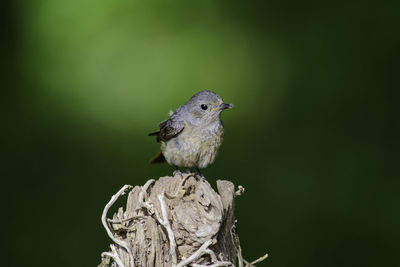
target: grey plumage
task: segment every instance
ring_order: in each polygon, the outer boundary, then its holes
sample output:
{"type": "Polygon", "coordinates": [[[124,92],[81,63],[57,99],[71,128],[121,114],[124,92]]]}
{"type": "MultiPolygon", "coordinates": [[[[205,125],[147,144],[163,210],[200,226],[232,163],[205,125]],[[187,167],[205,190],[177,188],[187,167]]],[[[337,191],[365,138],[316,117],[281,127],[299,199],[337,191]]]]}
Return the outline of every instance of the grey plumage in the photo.
{"type": "Polygon", "coordinates": [[[160,130],[148,135],[157,136],[157,141],[161,143],[161,152],[151,161],[152,163],[161,162],[165,159],[170,165],[189,168],[193,167],[200,168],[204,168],[213,163],[223,140],[224,130],[220,115],[223,110],[234,106],[231,104],[224,104],[220,96],[210,91],[201,91],[193,96],[183,105],[178,108],[169,118],[158,125],[160,130]]]}

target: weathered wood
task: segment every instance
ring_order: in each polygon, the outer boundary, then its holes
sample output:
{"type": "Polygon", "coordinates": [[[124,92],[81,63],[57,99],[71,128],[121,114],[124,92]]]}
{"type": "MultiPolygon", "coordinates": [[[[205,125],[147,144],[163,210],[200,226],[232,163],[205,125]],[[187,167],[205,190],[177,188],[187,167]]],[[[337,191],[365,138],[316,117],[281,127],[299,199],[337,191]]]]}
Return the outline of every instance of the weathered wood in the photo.
{"type": "MultiPolygon", "coordinates": [[[[218,193],[214,191],[208,182],[204,179],[198,178],[192,173],[183,173],[170,177],[161,177],[158,181],[150,180],[143,186],[135,186],[128,194],[126,209],[119,208],[118,212],[114,214],[112,220],[108,219],[106,224],[114,236],[109,236],[116,242],[122,240],[126,247],[115,244],[111,244],[111,251],[102,253],[102,263],[98,266],[152,266],[156,267],[207,266],[235,266],[239,254],[240,265],[244,264],[239,253],[240,249],[239,239],[235,230],[234,201],[236,194],[233,182],[217,180],[218,193]]],[[[110,202],[103,214],[103,221],[109,208],[110,202]]],[[[117,198],[122,194],[120,189],[120,195],[113,196],[112,200],[117,198]]]]}

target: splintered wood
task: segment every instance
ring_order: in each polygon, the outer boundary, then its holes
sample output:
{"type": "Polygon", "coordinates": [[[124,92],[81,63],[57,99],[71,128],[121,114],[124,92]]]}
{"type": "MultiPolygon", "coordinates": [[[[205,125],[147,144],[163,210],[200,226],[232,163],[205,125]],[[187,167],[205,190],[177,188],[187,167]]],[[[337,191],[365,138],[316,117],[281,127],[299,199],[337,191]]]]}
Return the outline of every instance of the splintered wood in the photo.
{"type": "Polygon", "coordinates": [[[124,266],[128,267],[139,266],[172,267],[195,266],[235,266],[238,259],[239,266],[243,266],[244,262],[248,266],[254,266],[242,259],[238,235],[235,230],[234,205],[234,197],[243,193],[244,189],[241,185],[236,193],[232,182],[217,180],[218,193],[214,191],[208,182],[203,179],[197,179],[193,173],[183,173],[170,177],[163,177],[156,181],[151,179],[143,186],[125,186],[115,195],[111,199],[104,209],[102,220],[108,235],[113,241],[108,252],[102,252],[102,263],[98,266],[124,266]],[[129,189],[126,210],[120,207],[111,220],[106,217],[108,210],[117,199],[129,189]]]}

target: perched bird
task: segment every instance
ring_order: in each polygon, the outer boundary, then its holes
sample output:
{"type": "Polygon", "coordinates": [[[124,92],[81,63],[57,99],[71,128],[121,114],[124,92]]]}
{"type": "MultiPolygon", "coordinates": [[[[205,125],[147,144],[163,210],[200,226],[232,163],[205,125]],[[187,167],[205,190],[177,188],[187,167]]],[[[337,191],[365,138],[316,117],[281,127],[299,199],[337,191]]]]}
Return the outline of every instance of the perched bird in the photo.
{"type": "Polygon", "coordinates": [[[200,174],[200,168],[206,168],[209,164],[213,163],[223,140],[224,130],[220,115],[223,110],[233,108],[233,104],[228,104],[224,103],[220,96],[210,91],[205,90],[199,92],[193,96],[183,105],[177,108],[176,112],[170,115],[170,118],[157,125],[161,130],[149,134],[149,136],[157,136],[157,142],[161,142],[161,152],[152,159],[150,163],[160,163],[165,161],[169,164],[175,166],[179,172],[179,167],[190,168],[195,167],[200,174]]]}

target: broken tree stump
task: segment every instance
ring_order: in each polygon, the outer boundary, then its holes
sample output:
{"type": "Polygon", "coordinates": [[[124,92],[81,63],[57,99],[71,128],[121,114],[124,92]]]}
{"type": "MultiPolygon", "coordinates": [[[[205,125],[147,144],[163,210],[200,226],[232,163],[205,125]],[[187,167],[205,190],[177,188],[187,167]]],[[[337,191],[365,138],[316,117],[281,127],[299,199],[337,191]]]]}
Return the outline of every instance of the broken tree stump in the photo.
{"type": "Polygon", "coordinates": [[[266,255],[251,263],[247,262],[242,258],[239,238],[236,229],[236,221],[234,215],[234,199],[245,191],[241,185],[236,192],[232,182],[223,180],[217,180],[218,194],[205,179],[199,178],[193,173],[182,173],[171,177],[161,177],[156,181],[152,179],[146,182],[145,186],[134,186],[126,185],[115,195],[111,199],[104,209],[102,217],[102,222],[109,236],[113,242],[110,246],[110,251],[102,252],[102,263],[98,266],[124,266],[128,267],[139,266],[172,267],[195,266],[235,266],[237,262],[239,266],[254,266],[253,264],[266,258],[266,255]],[[122,194],[129,190],[125,211],[121,206],[111,220],[106,217],[109,209],[122,194]]]}

